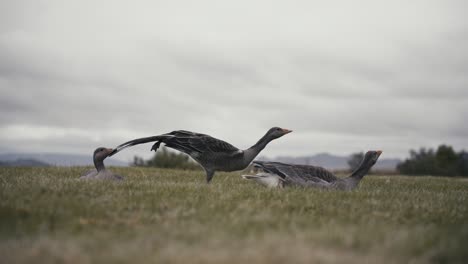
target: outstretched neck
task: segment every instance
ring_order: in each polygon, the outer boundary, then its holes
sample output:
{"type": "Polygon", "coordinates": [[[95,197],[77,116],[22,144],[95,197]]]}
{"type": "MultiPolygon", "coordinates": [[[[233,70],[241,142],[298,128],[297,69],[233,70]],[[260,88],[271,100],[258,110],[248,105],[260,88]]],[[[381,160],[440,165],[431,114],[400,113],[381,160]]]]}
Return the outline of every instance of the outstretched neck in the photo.
{"type": "Polygon", "coordinates": [[[105,168],[103,160],[93,159],[95,167],[99,173],[99,171],[101,171],[105,170],[105,168]]]}
{"type": "Polygon", "coordinates": [[[364,159],[357,169],[348,177],[359,180],[360,180],[368,173],[371,168],[373,164],[368,160],[370,159],[364,159]]]}
{"type": "Polygon", "coordinates": [[[268,136],[268,134],[265,134],[258,142],[251,147],[244,151],[244,159],[246,163],[250,163],[266,146],[267,144],[273,140],[273,139],[268,136]]]}

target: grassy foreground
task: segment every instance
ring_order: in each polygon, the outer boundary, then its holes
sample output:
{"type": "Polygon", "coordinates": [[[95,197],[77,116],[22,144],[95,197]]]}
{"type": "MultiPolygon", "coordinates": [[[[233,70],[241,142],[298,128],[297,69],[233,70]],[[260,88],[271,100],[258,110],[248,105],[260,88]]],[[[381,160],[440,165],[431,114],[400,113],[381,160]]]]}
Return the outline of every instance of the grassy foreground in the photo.
{"type": "Polygon", "coordinates": [[[350,192],[328,191],[297,188],[293,189],[271,190],[239,178],[240,173],[217,173],[211,185],[204,184],[204,173],[200,171],[165,170],[144,168],[113,168],[127,179],[121,183],[98,181],[78,181],[77,176],[86,168],[0,168],[0,254],[2,263],[244,263],[403,263],[468,263],[468,180],[447,178],[394,176],[366,177],[358,190],[350,192]]]}

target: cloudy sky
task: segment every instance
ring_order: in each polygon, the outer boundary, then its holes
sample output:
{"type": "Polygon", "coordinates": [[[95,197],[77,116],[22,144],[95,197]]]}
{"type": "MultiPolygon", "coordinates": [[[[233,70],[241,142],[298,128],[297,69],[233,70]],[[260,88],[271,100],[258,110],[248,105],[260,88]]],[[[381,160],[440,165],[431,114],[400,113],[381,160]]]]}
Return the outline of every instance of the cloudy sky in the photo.
{"type": "MultiPolygon", "coordinates": [[[[294,132],[270,144],[262,154],[267,156],[312,154],[324,152],[344,155],[369,149],[383,149],[385,157],[405,157],[409,149],[423,146],[434,147],[441,143],[453,144],[457,149],[468,149],[468,36],[467,1],[403,1],[193,1],[66,1],[0,1],[0,152],[59,152],[91,154],[98,145],[112,147],[130,139],[183,129],[206,133],[225,140],[240,148],[247,148],[258,140],[272,125],[288,128],[294,132]]],[[[135,153],[148,158],[150,144],[120,152],[118,159],[129,160],[135,153]]]]}

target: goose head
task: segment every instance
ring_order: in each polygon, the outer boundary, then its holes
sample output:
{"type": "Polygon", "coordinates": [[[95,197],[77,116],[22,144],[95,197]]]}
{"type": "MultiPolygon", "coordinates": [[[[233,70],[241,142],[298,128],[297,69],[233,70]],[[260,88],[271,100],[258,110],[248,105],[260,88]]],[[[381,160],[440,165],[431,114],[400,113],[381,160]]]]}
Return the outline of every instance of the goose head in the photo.
{"type": "Polygon", "coordinates": [[[278,127],[274,127],[270,129],[269,129],[266,135],[270,140],[276,139],[285,135],[293,131],[291,130],[278,127]]]}
{"type": "Polygon", "coordinates": [[[108,157],[113,151],[114,150],[110,148],[98,147],[94,152],[93,156],[93,160],[95,165],[102,163],[104,159],[108,157]]]}
{"type": "Polygon", "coordinates": [[[365,156],[364,157],[364,162],[370,166],[373,166],[377,161],[379,157],[382,153],[381,149],[376,151],[370,151],[366,152],[365,156]]]}

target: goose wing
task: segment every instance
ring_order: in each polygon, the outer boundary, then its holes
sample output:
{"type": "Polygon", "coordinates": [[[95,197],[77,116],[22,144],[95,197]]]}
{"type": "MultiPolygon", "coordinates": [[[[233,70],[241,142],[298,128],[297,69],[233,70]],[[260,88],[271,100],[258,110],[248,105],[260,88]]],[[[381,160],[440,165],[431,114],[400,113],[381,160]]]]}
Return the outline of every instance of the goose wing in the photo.
{"type": "Polygon", "coordinates": [[[239,149],[224,141],[212,137],[208,135],[184,130],[176,130],[166,134],[136,139],[121,144],[115,148],[110,155],[111,156],[128,147],[151,142],[156,142],[151,149],[156,151],[159,147],[161,143],[165,143],[166,146],[189,154],[198,152],[199,153],[207,153],[212,152],[217,153],[221,152],[226,153],[235,153],[239,151],[239,149]]]}
{"type": "Polygon", "coordinates": [[[329,171],[321,167],[305,165],[296,165],[277,162],[267,162],[255,161],[253,166],[261,167],[265,171],[275,173],[279,175],[283,178],[288,181],[297,183],[314,182],[332,182],[337,180],[338,178],[329,171]]]}
{"type": "Polygon", "coordinates": [[[188,131],[183,130],[179,130],[163,135],[161,141],[165,143],[169,147],[189,153],[193,152],[206,153],[228,153],[237,152],[240,150],[232,145],[224,141],[210,136],[205,134],[196,133],[188,131]]]}

